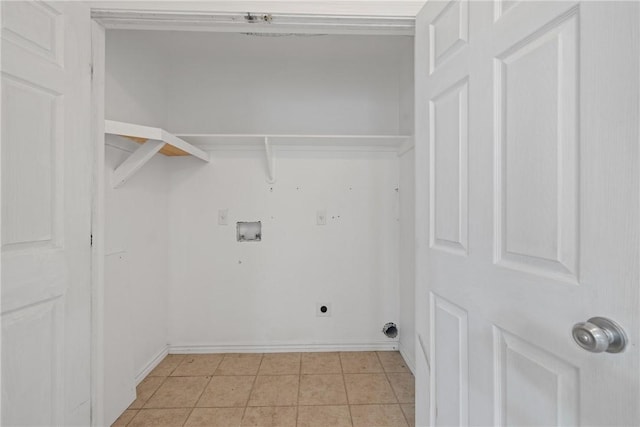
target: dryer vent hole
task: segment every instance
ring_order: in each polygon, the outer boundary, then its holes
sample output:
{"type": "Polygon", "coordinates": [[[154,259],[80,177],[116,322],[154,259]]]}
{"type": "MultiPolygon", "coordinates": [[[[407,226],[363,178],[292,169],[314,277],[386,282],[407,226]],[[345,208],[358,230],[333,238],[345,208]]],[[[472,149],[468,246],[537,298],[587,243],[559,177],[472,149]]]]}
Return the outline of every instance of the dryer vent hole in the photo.
{"type": "Polygon", "coordinates": [[[390,322],[386,324],[385,324],[382,330],[383,333],[389,338],[393,338],[397,337],[398,333],[397,327],[395,323],[390,322]]]}

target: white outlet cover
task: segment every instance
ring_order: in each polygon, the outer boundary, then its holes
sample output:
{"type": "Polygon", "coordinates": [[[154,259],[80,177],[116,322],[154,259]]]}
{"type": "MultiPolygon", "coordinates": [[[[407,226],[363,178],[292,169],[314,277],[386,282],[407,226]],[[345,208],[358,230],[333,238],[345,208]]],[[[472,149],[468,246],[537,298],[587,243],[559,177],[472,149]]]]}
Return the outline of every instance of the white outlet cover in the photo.
{"type": "Polygon", "coordinates": [[[318,210],[317,213],[316,217],[317,221],[317,225],[326,225],[327,218],[326,217],[326,211],[322,210],[318,210]]]}
{"type": "Polygon", "coordinates": [[[316,316],[319,317],[331,317],[332,313],[331,303],[316,303],[316,316]],[[328,307],[327,308],[326,312],[322,313],[321,308],[324,306],[328,307]]]}
{"type": "Polygon", "coordinates": [[[218,211],[218,224],[221,225],[228,225],[228,209],[222,209],[218,211]]]}

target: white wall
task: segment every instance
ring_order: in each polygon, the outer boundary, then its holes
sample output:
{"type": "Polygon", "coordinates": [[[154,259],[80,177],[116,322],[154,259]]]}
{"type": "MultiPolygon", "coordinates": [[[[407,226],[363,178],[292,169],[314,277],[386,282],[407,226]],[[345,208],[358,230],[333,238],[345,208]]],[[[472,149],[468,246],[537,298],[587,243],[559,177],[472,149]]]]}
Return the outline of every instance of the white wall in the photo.
{"type": "Polygon", "coordinates": [[[146,31],[107,31],[106,36],[105,115],[107,119],[142,124],[150,126],[166,127],[167,111],[167,93],[166,89],[167,75],[167,61],[158,45],[154,43],[154,32],[146,31]]]}
{"type": "Polygon", "coordinates": [[[405,55],[410,55],[412,37],[349,36],[306,36],[260,37],[237,34],[205,33],[174,33],[158,33],[157,37],[171,52],[171,69],[168,84],[169,99],[168,122],[169,129],[178,133],[274,133],[299,134],[397,134],[399,130],[400,65],[405,55]]]}
{"type": "Polygon", "coordinates": [[[356,348],[359,344],[367,348],[397,346],[397,341],[385,337],[380,330],[387,321],[398,322],[398,196],[397,192],[398,162],[395,153],[277,152],[277,183],[266,184],[263,152],[215,152],[213,162],[205,165],[190,159],[174,159],[171,180],[170,213],[171,235],[171,273],[169,333],[170,343],[181,351],[240,350],[246,345],[267,349],[300,348],[356,348]],[[236,242],[236,221],[259,221],[263,224],[262,242],[236,242]],[[333,314],[330,318],[316,317],[316,302],[331,302],[333,314]],[[218,209],[228,209],[229,225],[217,225],[218,209]],[[316,225],[316,210],[327,210],[327,226],[316,225]]]}
{"type": "MultiPolygon", "coordinates": [[[[400,351],[413,371],[415,371],[415,230],[414,222],[415,218],[415,181],[414,150],[404,151],[399,158],[399,195],[400,199],[399,216],[400,229],[399,234],[399,282],[400,302],[399,329],[400,351]]],[[[414,129],[414,88],[413,81],[414,77],[413,50],[403,51],[400,79],[400,128],[402,134],[413,134],[414,129]]]]}
{"type": "MultiPolygon", "coordinates": [[[[127,252],[127,271],[128,283],[105,283],[105,287],[115,286],[121,288],[122,293],[121,297],[131,311],[128,314],[116,309],[116,315],[126,315],[131,319],[130,328],[126,333],[132,334],[132,347],[121,351],[132,350],[135,375],[141,372],[157,353],[166,347],[168,310],[167,299],[169,273],[168,268],[168,171],[165,157],[156,156],[120,188],[114,189],[110,184],[111,171],[131,154],[108,146],[106,153],[107,184],[105,194],[106,216],[106,255],[121,252],[127,252]]],[[[123,277],[112,272],[106,272],[106,277],[116,276],[123,277]]],[[[114,313],[108,306],[104,311],[114,313]]]]}
{"type": "MultiPolygon", "coordinates": [[[[399,272],[399,171],[396,153],[305,151],[277,152],[277,183],[267,185],[263,151],[218,151],[209,165],[192,158],[155,158],[120,189],[107,188],[108,250],[127,250],[131,281],[131,301],[136,317],[131,324],[135,332],[136,373],[169,341],[175,351],[189,351],[306,348],[397,348],[399,341],[386,338],[380,330],[387,321],[397,322],[403,335],[401,307],[400,281],[408,279],[399,272]],[[235,221],[262,220],[264,229],[261,243],[236,243],[235,221]],[[322,318],[315,315],[317,302],[332,303],[332,318],[322,318]],[[229,226],[217,225],[218,209],[229,209],[229,226]],[[328,225],[316,226],[316,210],[327,211],[328,225]]],[[[107,34],[107,118],[165,127],[174,132],[302,133],[395,134],[408,130],[411,117],[410,63],[412,38],[402,37],[251,37],[235,34],[121,31],[107,34]]],[[[113,168],[124,158],[122,152],[108,148],[108,169],[113,168]]]]}
{"type": "Polygon", "coordinates": [[[400,351],[413,370],[415,366],[415,257],[415,228],[414,223],[415,217],[414,208],[415,210],[414,151],[410,150],[399,158],[400,176],[399,180],[400,210],[400,229],[399,234],[400,244],[399,248],[400,296],[399,333],[400,343],[400,351]]]}
{"type": "MultiPolygon", "coordinates": [[[[111,184],[111,173],[130,153],[107,146],[106,151],[105,231],[107,256],[117,252],[126,252],[126,263],[106,263],[113,268],[127,268],[127,273],[105,271],[106,280],[105,287],[117,287],[123,301],[122,307],[105,307],[105,315],[127,316],[131,319],[128,330],[122,332],[131,334],[132,347],[117,351],[131,351],[135,375],[141,373],[158,352],[166,349],[168,308],[167,297],[169,277],[168,260],[168,192],[169,180],[167,160],[164,156],[156,156],[120,188],[114,190],[111,184]],[[128,283],[109,283],[111,277],[128,277],[128,283]],[[130,312],[125,314],[122,310],[125,303],[130,312]]],[[[127,37],[117,32],[107,32],[106,67],[105,115],[107,119],[126,121],[155,126],[164,126],[166,115],[165,69],[161,63],[161,54],[149,48],[144,41],[153,34],[140,32],[140,38],[127,37]]],[[[111,141],[120,137],[107,136],[111,141]]]]}

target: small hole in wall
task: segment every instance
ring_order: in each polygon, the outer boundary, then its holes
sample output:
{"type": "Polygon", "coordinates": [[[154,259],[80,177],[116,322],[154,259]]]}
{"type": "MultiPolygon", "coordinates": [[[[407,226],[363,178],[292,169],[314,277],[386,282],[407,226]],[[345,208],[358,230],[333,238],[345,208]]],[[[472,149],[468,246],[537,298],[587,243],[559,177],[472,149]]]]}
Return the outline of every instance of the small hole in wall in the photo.
{"type": "Polygon", "coordinates": [[[261,221],[255,222],[237,222],[237,242],[257,242],[261,241],[261,221]]]}
{"type": "Polygon", "coordinates": [[[323,306],[325,305],[321,306],[320,310],[322,313],[326,313],[328,310],[327,306],[323,306]]]}

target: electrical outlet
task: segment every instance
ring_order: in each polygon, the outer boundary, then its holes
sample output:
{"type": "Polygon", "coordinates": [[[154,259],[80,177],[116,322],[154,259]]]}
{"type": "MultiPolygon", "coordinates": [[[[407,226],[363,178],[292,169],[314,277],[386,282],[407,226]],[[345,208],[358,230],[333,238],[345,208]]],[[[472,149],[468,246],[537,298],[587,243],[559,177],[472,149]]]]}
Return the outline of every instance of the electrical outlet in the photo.
{"type": "Polygon", "coordinates": [[[331,317],[332,313],[331,307],[331,303],[316,303],[316,316],[319,317],[331,317]]]}
{"type": "Polygon", "coordinates": [[[317,213],[316,217],[317,221],[317,225],[326,225],[326,211],[322,210],[318,210],[317,213]]]}
{"type": "Polygon", "coordinates": [[[228,225],[228,209],[222,209],[218,211],[218,224],[221,225],[228,225]]]}

